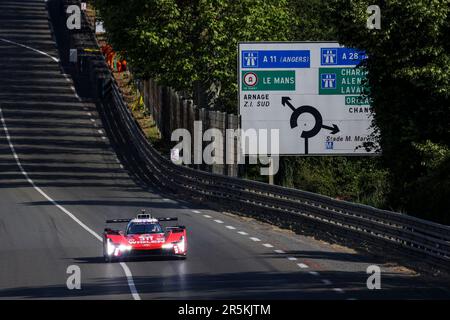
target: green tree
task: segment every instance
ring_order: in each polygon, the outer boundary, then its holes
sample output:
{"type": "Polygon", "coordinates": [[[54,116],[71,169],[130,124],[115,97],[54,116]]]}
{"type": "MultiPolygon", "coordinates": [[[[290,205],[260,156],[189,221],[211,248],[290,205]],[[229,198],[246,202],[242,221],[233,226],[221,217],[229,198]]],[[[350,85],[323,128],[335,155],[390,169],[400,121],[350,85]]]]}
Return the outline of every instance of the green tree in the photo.
{"type": "Polygon", "coordinates": [[[373,100],[374,124],[379,130],[379,140],[383,153],[384,163],[390,171],[391,192],[388,202],[395,208],[405,210],[410,213],[443,222],[449,222],[448,156],[440,159],[434,167],[427,166],[427,156],[437,157],[439,152],[429,154],[423,150],[447,150],[450,140],[450,49],[449,0],[393,0],[381,2],[381,29],[369,30],[366,26],[368,5],[376,3],[359,0],[330,0],[328,4],[328,20],[337,31],[338,39],[342,44],[366,50],[369,56],[366,66],[369,72],[368,78],[371,89],[370,96],[373,100]],[[435,176],[439,172],[447,176],[435,176]],[[430,189],[434,195],[430,198],[430,189]]]}
{"type": "Polygon", "coordinates": [[[163,84],[170,84],[175,88],[181,89],[188,86],[191,80],[184,75],[195,78],[194,59],[193,55],[182,53],[192,52],[192,43],[189,39],[193,27],[187,21],[193,6],[188,2],[182,1],[178,4],[173,0],[134,0],[130,1],[108,0],[96,0],[95,5],[107,30],[108,41],[112,44],[116,51],[121,51],[130,62],[135,73],[139,76],[145,78],[151,77],[156,79],[160,79],[163,84]]]}
{"type": "Polygon", "coordinates": [[[215,0],[132,0],[127,2],[110,0],[97,0],[96,5],[107,30],[109,40],[117,50],[123,51],[136,71],[143,77],[151,77],[157,79],[161,84],[168,85],[180,91],[186,91],[194,95],[198,102],[203,102],[201,97],[206,97],[206,106],[214,102],[213,107],[236,113],[237,89],[236,66],[238,41],[287,40],[290,28],[288,0],[243,0],[237,1],[215,0]]]}
{"type": "Polygon", "coordinates": [[[138,76],[156,78],[160,83],[192,95],[197,104],[236,113],[237,99],[237,44],[241,41],[285,40],[308,41],[339,40],[343,45],[365,49],[370,56],[365,66],[369,71],[370,98],[373,102],[375,132],[383,151],[382,161],[377,158],[348,158],[344,157],[312,158],[282,157],[278,183],[350,200],[407,211],[439,221],[448,221],[442,213],[449,209],[449,159],[448,154],[449,122],[449,47],[448,0],[391,0],[380,4],[382,12],[382,30],[368,30],[366,26],[368,1],[356,0],[231,0],[129,0],[95,0],[108,33],[109,40],[117,51],[123,52],[138,76]]]}
{"type": "MultiPolygon", "coordinates": [[[[351,201],[355,201],[379,207],[385,206],[385,200],[388,189],[386,185],[388,174],[382,167],[379,159],[370,157],[338,157],[282,157],[280,163],[280,171],[276,178],[278,184],[319,193],[330,196],[351,201]]],[[[333,41],[337,40],[336,29],[327,20],[328,9],[325,0],[290,0],[292,14],[290,19],[292,27],[290,39],[297,41],[333,41]]]]}
{"type": "Polygon", "coordinates": [[[291,25],[290,40],[301,41],[334,41],[337,39],[335,30],[332,25],[329,24],[326,18],[327,11],[326,0],[290,0],[289,3],[291,13],[289,19],[291,25]]]}

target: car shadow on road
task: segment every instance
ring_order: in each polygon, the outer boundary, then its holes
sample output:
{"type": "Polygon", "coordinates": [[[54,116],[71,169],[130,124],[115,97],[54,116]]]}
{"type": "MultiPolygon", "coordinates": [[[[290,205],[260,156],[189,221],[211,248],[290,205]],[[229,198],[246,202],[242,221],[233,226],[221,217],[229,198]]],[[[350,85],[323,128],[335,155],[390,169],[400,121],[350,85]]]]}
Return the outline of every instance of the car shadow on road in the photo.
{"type": "MultiPolygon", "coordinates": [[[[382,290],[369,290],[366,286],[367,275],[363,272],[347,272],[339,271],[321,272],[319,277],[300,272],[263,272],[209,273],[185,273],[172,270],[171,274],[163,275],[163,270],[152,268],[156,274],[149,276],[134,276],[133,278],[138,294],[144,299],[187,299],[212,300],[217,299],[234,300],[238,299],[247,300],[254,299],[263,300],[267,299],[276,300],[335,300],[358,299],[368,300],[379,299],[450,299],[448,291],[425,284],[416,283],[409,278],[387,273],[382,276],[382,290]],[[324,284],[321,279],[329,279],[332,284],[324,284]],[[336,287],[342,290],[336,291],[336,287]]],[[[78,299],[97,298],[106,299],[113,298],[119,295],[131,298],[130,290],[127,277],[120,277],[84,279],[81,284],[82,290],[68,290],[65,282],[58,285],[10,288],[0,290],[0,298],[49,299],[78,299]]],[[[117,267],[117,264],[105,264],[105,272],[110,268],[117,267]]],[[[186,262],[180,262],[181,269],[186,262]]]]}
{"type": "Polygon", "coordinates": [[[70,259],[76,263],[83,264],[113,264],[123,262],[134,262],[157,261],[173,261],[186,260],[182,257],[172,256],[154,256],[136,257],[129,257],[118,259],[116,259],[111,262],[106,262],[103,256],[91,257],[78,257],[70,259]]]}

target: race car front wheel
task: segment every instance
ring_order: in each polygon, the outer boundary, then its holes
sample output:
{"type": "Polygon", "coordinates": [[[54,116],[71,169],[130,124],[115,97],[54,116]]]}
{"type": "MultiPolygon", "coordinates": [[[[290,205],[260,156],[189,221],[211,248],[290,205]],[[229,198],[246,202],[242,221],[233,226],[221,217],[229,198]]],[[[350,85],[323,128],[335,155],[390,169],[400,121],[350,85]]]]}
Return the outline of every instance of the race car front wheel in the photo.
{"type": "Polygon", "coordinates": [[[187,254],[183,254],[185,255],[176,255],[177,259],[182,260],[186,260],[187,258],[187,254]]]}

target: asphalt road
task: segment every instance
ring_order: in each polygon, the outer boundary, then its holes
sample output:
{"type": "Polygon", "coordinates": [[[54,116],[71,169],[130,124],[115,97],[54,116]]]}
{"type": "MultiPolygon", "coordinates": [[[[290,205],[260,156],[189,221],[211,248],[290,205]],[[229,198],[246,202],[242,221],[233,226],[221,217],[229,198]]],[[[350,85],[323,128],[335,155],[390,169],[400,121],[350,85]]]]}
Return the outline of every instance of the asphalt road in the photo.
{"type": "Polygon", "coordinates": [[[290,233],[250,219],[209,210],[162,195],[151,189],[143,189],[135,183],[118,159],[106,135],[95,105],[81,101],[77,96],[71,79],[65,75],[57,61],[58,53],[52,34],[44,1],[32,0],[0,1],[0,161],[0,299],[138,299],[301,299],[450,298],[450,293],[439,280],[425,279],[387,261],[290,233]],[[105,226],[105,219],[134,217],[144,207],[158,217],[176,216],[188,229],[188,256],[186,260],[154,259],[107,264],[102,261],[102,243],[98,238],[105,226]],[[366,268],[374,263],[383,269],[381,290],[368,290],[366,286],[366,268]],[[75,264],[81,268],[81,290],[68,290],[66,268],[75,264]]]}

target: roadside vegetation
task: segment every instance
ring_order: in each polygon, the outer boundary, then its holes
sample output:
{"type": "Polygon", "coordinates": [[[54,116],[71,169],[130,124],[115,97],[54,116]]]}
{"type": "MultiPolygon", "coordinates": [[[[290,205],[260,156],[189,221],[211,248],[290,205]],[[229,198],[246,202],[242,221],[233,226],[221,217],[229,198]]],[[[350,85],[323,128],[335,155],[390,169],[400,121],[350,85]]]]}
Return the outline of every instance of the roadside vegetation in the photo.
{"type": "MultiPolygon", "coordinates": [[[[154,78],[162,84],[190,94],[196,103],[203,106],[233,113],[237,112],[236,48],[239,41],[326,41],[335,40],[344,45],[363,49],[370,55],[366,67],[369,71],[370,97],[373,103],[375,134],[383,152],[381,157],[283,157],[276,178],[278,184],[315,192],[346,200],[359,202],[402,212],[450,225],[450,32],[448,0],[393,0],[388,2],[372,3],[360,0],[242,0],[238,1],[216,0],[194,0],[190,1],[170,0],[96,0],[95,4],[108,32],[108,40],[116,50],[122,52],[140,78],[154,78]],[[368,4],[377,4],[381,7],[382,21],[381,30],[370,30],[366,28],[368,4]]],[[[245,177],[257,178],[257,169],[248,165],[245,171],[245,177]]]]}

